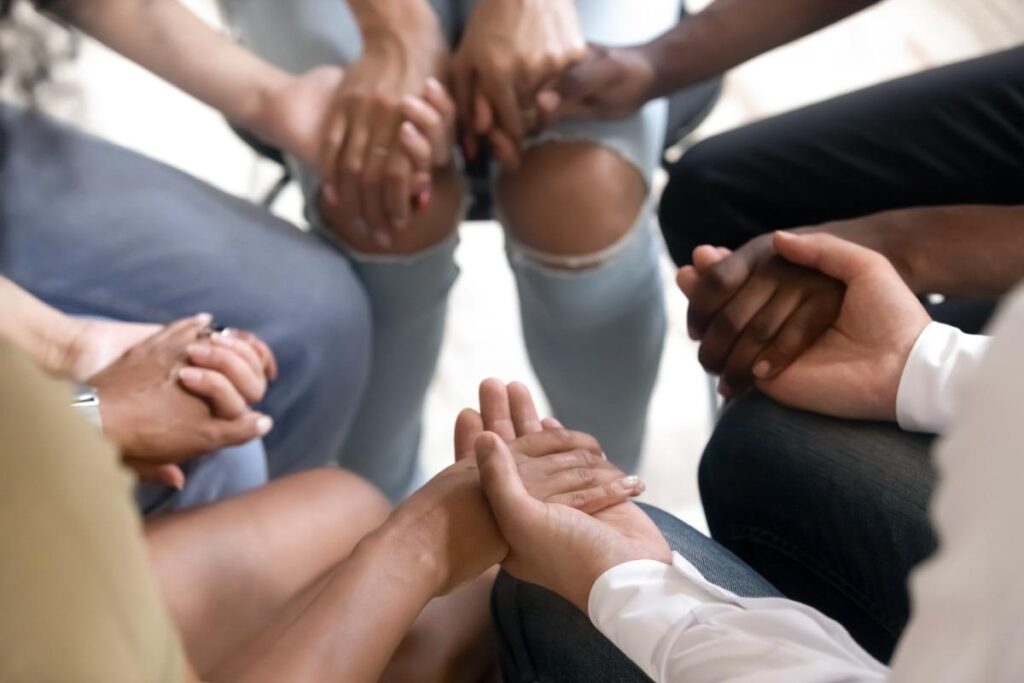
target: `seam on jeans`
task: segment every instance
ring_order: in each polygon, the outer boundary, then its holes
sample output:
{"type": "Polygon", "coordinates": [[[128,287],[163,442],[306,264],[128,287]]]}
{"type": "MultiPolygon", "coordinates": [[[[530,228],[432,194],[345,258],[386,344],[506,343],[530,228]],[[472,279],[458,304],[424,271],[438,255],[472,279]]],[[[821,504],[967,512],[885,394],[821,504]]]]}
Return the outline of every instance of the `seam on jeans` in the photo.
{"type": "Polygon", "coordinates": [[[731,541],[746,541],[764,546],[784,555],[814,574],[851,600],[882,628],[895,638],[899,636],[900,629],[890,623],[890,619],[884,615],[885,611],[880,602],[866,595],[854,586],[852,582],[833,570],[808,558],[809,554],[797,545],[765,529],[747,526],[736,526],[728,536],[731,541]]]}

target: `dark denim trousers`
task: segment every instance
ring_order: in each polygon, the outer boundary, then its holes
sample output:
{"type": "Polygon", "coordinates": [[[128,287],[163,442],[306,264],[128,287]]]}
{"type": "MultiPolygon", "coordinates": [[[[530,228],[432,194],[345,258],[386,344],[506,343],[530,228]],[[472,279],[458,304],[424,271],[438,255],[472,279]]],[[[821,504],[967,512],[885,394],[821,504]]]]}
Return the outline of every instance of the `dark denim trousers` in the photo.
{"type": "Polygon", "coordinates": [[[770,581],[789,598],[811,605],[844,625],[866,650],[881,661],[888,661],[909,616],[908,577],[911,569],[932,553],[937,544],[926,511],[936,477],[929,454],[933,437],[904,432],[892,424],[852,422],[789,409],[755,392],[728,405],[704,453],[699,475],[701,493],[712,536],[770,581]]]}
{"type": "MultiPolygon", "coordinates": [[[[499,641],[502,672],[506,683],[594,683],[600,681],[613,681],[617,683],[645,682],[651,680],[591,624],[588,616],[564,599],[538,586],[519,581],[502,572],[497,579],[492,596],[492,614],[499,641]]],[[[779,597],[775,588],[730,552],[673,516],[650,506],[642,506],[665,536],[671,547],[694,565],[709,580],[745,597],[779,597]]]]}

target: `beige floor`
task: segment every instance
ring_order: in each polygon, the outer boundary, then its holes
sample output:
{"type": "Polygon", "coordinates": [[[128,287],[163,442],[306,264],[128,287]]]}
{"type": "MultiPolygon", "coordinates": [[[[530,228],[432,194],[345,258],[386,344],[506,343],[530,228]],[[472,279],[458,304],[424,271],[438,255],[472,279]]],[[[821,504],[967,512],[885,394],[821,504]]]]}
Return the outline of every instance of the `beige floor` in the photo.
{"type": "MultiPolygon", "coordinates": [[[[1018,0],[890,0],[843,23],[753,61],[732,73],[720,105],[695,137],[703,137],[764,116],[888,78],[1006,46],[1024,40],[1024,5],[1018,0]]],[[[63,115],[102,135],[177,166],[232,193],[253,197],[268,183],[267,168],[256,164],[252,154],[233,137],[218,115],[92,43],[87,45],[74,78],[81,86],[81,98],[60,108],[63,115]]],[[[457,256],[464,273],[453,291],[447,341],[429,397],[424,452],[431,470],[444,466],[451,459],[449,429],[458,410],[473,401],[477,382],[488,375],[521,379],[536,387],[521,341],[512,279],[502,255],[500,231],[494,224],[468,224],[462,227],[463,241],[457,256]]],[[[685,336],[685,300],[673,291],[669,297],[670,331],[661,377],[655,393],[643,473],[649,487],[646,499],[673,511],[703,528],[695,480],[696,465],[710,429],[706,379],[696,362],[694,345],[685,336]]],[[[277,210],[290,219],[298,216],[298,197],[292,192],[280,204],[277,210]]],[[[213,17],[208,0],[192,0],[188,3],[206,17],[213,17]]],[[[672,271],[666,258],[662,267],[667,287],[671,288],[672,271]]]]}

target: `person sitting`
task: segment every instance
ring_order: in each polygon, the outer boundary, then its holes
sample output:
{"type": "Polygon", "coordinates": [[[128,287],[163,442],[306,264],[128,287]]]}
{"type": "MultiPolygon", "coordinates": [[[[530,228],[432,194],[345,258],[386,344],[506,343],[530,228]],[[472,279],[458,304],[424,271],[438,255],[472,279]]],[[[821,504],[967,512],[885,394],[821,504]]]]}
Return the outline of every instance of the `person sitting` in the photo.
{"type": "MultiPolygon", "coordinates": [[[[943,302],[926,306],[936,319],[975,333],[983,327],[995,305],[1024,275],[1024,140],[1019,127],[1006,123],[1024,117],[1024,47],[1016,47],[871,87],[714,136],[691,147],[671,169],[658,214],[670,254],[680,266],[715,257],[711,244],[731,250],[689,294],[687,327],[700,344],[699,359],[730,401],[704,453],[698,479],[711,534],[786,593],[838,619],[875,657],[887,661],[909,616],[908,572],[936,548],[925,507],[935,485],[935,469],[929,455],[934,435],[908,432],[891,423],[860,424],[794,410],[748,389],[756,380],[777,376],[830,326],[840,312],[844,287],[833,278],[792,265],[776,253],[771,232],[780,229],[834,234],[884,254],[918,296],[942,295],[943,302]]],[[[835,2],[720,0],[646,44],[595,47],[560,83],[561,116],[610,117],[623,116],[650,100],[703,80],[872,4],[870,0],[835,2]]]]}
{"type": "Polygon", "coordinates": [[[556,421],[540,420],[525,386],[490,380],[480,386],[480,409],[462,411],[454,429],[457,461],[392,511],[381,494],[360,478],[339,470],[312,471],[286,477],[226,501],[157,517],[141,527],[127,495],[129,482],[110,449],[62,404],[64,398],[19,353],[0,343],[0,367],[6,380],[0,390],[0,533],[5,548],[0,558],[0,632],[0,678],[18,680],[193,681],[197,674],[209,681],[479,681],[493,663],[487,604],[493,566],[507,551],[482,494],[475,459],[478,440],[492,438],[507,441],[531,493],[541,500],[593,512],[614,506],[644,490],[641,484],[612,466],[593,437],[564,430],[556,421]]]}
{"type": "MultiPolygon", "coordinates": [[[[503,575],[495,589],[495,616],[504,639],[503,668],[507,680],[620,681],[746,680],[751,681],[914,681],[1017,680],[1024,673],[1019,622],[1024,590],[1016,577],[1022,538],[1017,519],[1022,466],[1013,426],[1024,417],[1024,290],[1007,301],[990,338],[971,335],[933,320],[890,262],[878,253],[831,235],[775,233],[772,247],[789,262],[839,280],[846,288],[840,316],[811,347],[777,377],[757,380],[759,389],[783,404],[853,420],[897,421],[906,428],[944,432],[936,457],[943,479],[931,508],[941,547],[913,576],[914,611],[890,669],[871,656],[838,624],[811,607],[783,596],[723,547],[707,539],[673,554],[664,540],[677,533],[699,535],[671,517],[654,531],[635,510],[621,505],[590,516],[536,500],[523,487],[506,447],[496,441],[478,444],[482,486],[511,551],[502,565],[516,580],[503,575]]],[[[682,291],[692,292],[715,259],[681,270],[682,291]]]]}
{"type": "MultiPolygon", "coordinates": [[[[276,427],[264,437],[268,475],[275,477],[344,460],[345,444],[363,398],[370,362],[371,316],[364,292],[348,262],[329,245],[259,208],[159,163],[60,124],[31,107],[0,102],[0,127],[6,132],[0,167],[0,220],[5,244],[1,269],[8,278],[48,304],[68,314],[122,322],[166,323],[209,310],[220,324],[239,330],[251,330],[272,349],[280,371],[259,406],[276,427]]],[[[342,72],[332,66],[294,77],[261,60],[214,31],[178,2],[114,3],[42,0],[36,5],[95,35],[272,143],[308,158],[317,154],[321,122],[342,72]],[[122,29],[105,33],[110,21],[122,29]]],[[[26,22],[28,3],[1,0],[0,15],[7,83],[17,85],[54,71],[59,62],[35,24],[26,22]],[[13,56],[18,45],[31,58],[24,74],[13,56]]],[[[155,328],[107,327],[121,351],[140,338],[132,331],[155,328]]],[[[406,136],[417,150],[430,134],[446,137],[444,120],[426,133],[406,136]]],[[[199,486],[204,476],[194,472],[185,488],[199,486]]],[[[24,93],[14,92],[30,102],[39,89],[24,93]]],[[[362,472],[370,477],[377,471],[368,465],[362,472]]],[[[169,494],[172,501],[189,492],[169,494]]]]}

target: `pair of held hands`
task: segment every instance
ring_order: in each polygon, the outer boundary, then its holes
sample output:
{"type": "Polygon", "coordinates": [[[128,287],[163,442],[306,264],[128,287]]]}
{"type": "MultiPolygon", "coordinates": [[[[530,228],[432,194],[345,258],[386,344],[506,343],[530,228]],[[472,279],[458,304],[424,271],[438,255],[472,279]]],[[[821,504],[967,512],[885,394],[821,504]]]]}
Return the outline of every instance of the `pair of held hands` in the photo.
{"type": "Polygon", "coordinates": [[[691,336],[701,342],[699,359],[708,371],[721,375],[720,390],[728,398],[753,385],[782,403],[802,409],[845,418],[893,421],[896,417],[896,399],[903,368],[917,338],[931,319],[890,262],[881,254],[824,232],[802,233],[779,232],[756,239],[735,252],[705,245],[695,249],[693,264],[678,271],[677,282],[690,302],[688,321],[691,336]]]}
{"type": "Polygon", "coordinates": [[[554,419],[541,420],[525,385],[489,379],[480,385],[480,410],[465,409],[459,416],[455,428],[456,463],[439,474],[397,508],[381,531],[416,558],[429,558],[433,595],[444,594],[499,563],[515,576],[555,591],[585,611],[594,580],[613,566],[638,558],[671,562],[671,552],[661,533],[642,510],[629,500],[645,490],[637,477],[627,477],[607,460],[593,436],[565,430],[554,419]]]}
{"type": "Polygon", "coordinates": [[[292,79],[269,98],[267,107],[252,127],[321,171],[320,209],[334,229],[344,234],[372,237],[379,246],[389,247],[397,233],[407,228],[414,213],[428,208],[433,173],[449,166],[457,121],[466,157],[473,159],[484,139],[507,170],[518,168],[523,139],[564,117],[621,117],[639,109],[652,95],[655,67],[642,49],[587,46],[573,0],[483,0],[477,6],[454,53],[450,50],[436,17],[426,3],[408,4],[401,16],[389,17],[387,8],[376,9],[383,17],[363,20],[364,53],[345,70],[325,65],[292,79]]]}
{"type": "Polygon", "coordinates": [[[274,426],[271,418],[250,408],[264,397],[268,383],[277,377],[276,359],[267,345],[252,334],[241,330],[211,331],[212,316],[203,313],[165,326],[101,321],[82,321],[73,343],[69,374],[97,389],[103,432],[120,448],[126,463],[143,479],[157,481],[180,489],[185,483],[179,464],[195,457],[265,436],[274,426]]]}
{"type": "MultiPolygon", "coordinates": [[[[426,545],[413,551],[418,556],[436,558],[434,573],[436,594],[444,593],[499,561],[511,574],[559,593],[586,613],[591,587],[606,570],[625,562],[647,559],[671,563],[671,552],[663,536],[639,507],[627,499],[643,490],[599,456],[600,446],[589,436],[562,430],[555,421],[541,421],[524,386],[489,380],[481,385],[480,412],[465,410],[456,424],[456,462],[398,508],[386,527],[398,530],[399,537],[421,539],[426,545]]],[[[900,377],[913,344],[931,319],[888,260],[879,253],[827,234],[777,233],[770,236],[773,254],[787,263],[835,281],[843,288],[839,314],[809,346],[783,366],[772,365],[756,385],[781,403],[821,413],[856,419],[893,420],[900,377]]],[[[733,254],[727,250],[704,247],[695,264],[679,271],[679,286],[693,298],[707,277],[733,254]]],[[[771,363],[779,362],[770,347],[764,356],[771,363]]]]}

